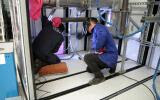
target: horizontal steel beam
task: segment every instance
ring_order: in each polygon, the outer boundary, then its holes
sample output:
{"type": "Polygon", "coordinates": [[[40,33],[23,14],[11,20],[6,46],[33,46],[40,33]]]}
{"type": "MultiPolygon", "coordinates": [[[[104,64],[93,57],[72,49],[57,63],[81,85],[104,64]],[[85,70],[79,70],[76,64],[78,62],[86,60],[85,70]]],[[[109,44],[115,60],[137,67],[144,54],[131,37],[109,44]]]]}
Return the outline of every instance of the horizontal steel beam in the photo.
{"type": "Polygon", "coordinates": [[[99,0],[98,4],[97,6],[96,0],[43,0],[43,4],[46,5],[57,7],[85,7],[83,8],[87,7],[85,8],[90,7],[112,7],[112,5],[113,3],[118,4],[118,1],[120,0],[99,0]]]}
{"type": "Polygon", "coordinates": [[[76,18],[72,17],[74,18],[62,18],[62,22],[82,22],[87,21],[87,18],[86,17],[82,17],[76,18]]]}
{"type": "Polygon", "coordinates": [[[160,22],[160,16],[152,16],[154,17],[144,16],[146,17],[142,17],[141,21],[144,22],[160,22]]]}

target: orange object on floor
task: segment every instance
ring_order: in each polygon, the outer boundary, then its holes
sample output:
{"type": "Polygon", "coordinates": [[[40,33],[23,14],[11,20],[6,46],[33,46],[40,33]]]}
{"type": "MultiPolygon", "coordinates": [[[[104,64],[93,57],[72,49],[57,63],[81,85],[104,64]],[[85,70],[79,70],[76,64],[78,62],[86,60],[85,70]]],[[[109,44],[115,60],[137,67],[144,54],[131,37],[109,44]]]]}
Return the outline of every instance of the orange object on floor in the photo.
{"type": "Polygon", "coordinates": [[[67,73],[68,71],[68,70],[67,66],[65,62],[62,62],[58,64],[47,65],[41,68],[38,73],[40,74],[38,75],[44,76],[42,75],[54,74],[63,73],[67,73]]]}

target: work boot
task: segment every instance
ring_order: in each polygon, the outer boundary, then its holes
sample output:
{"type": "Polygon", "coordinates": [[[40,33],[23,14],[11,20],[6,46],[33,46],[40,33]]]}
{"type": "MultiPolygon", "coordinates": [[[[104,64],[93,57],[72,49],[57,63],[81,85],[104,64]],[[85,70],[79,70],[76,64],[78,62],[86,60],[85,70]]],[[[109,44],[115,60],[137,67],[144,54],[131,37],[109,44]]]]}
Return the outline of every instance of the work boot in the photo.
{"type": "Polygon", "coordinates": [[[89,85],[95,85],[105,81],[105,78],[103,77],[99,78],[93,78],[93,79],[89,81],[89,85]]]}
{"type": "Polygon", "coordinates": [[[100,72],[95,72],[97,73],[93,73],[95,74],[95,78],[94,78],[91,80],[89,82],[90,85],[95,85],[100,83],[104,81],[105,81],[105,79],[102,73],[100,72]]]}
{"type": "Polygon", "coordinates": [[[92,71],[88,68],[90,67],[87,67],[86,71],[90,73],[92,73],[92,71]]]}
{"type": "Polygon", "coordinates": [[[111,69],[110,67],[109,73],[111,74],[115,73],[116,69],[116,67],[112,67],[111,69]]]}

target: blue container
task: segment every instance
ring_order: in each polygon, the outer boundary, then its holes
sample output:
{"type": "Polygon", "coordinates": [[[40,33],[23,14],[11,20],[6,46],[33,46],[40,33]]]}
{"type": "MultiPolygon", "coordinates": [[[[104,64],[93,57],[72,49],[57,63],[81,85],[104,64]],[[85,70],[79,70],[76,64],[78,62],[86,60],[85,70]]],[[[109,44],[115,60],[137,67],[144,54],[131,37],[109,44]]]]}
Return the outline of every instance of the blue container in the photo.
{"type": "Polygon", "coordinates": [[[5,98],[13,97],[18,96],[18,87],[16,73],[16,68],[15,66],[13,53],[6,53],[4,54],[5,56],[5,62],[4,64],[0,64],[0,100],[5,100],[5,98]]]}

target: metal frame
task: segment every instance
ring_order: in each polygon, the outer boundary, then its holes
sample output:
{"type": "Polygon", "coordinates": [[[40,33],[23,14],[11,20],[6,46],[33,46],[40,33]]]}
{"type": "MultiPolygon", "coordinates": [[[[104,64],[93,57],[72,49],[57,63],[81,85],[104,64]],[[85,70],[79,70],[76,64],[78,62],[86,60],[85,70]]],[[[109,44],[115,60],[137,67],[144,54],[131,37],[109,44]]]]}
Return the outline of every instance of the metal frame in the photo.
{"type": "MultiPolygon", "coordinates": [[[[142,45],[141,45],[139,51],[138,58],[137,62],[138,60],[138,63],[140,63],[144,65],[145,64],[144,60],[145,50],[146,47],[142,45]]],[[[144,41],[147,41],[147,38],[149,33],[147,33],[149,30],[150,25],[149,24],[146,28],[144,33],[142,34],[141,35],[141,41],[142,39],[141,43],[144,41]]],[[[155,6],[152,5],[147,5],[148,11],[146,15],[149,16],[151,16],[153,11],[153,7],[155,6]]],[[[149,0],[147,1],[151,1],[153,0],[149,0]]]]}
{"type": "MultiPolygon", "coordinates": [[[[143,63],[149,67],[150,67],[149,64],[150,61],[148,60],[150,59],[153,47],[147,47],[146,46],[145,51],[146,55],[145,53],[143,60],[142,64],[143,63]]],[[[155,23],[150,23],[150,25],[148,33],[147,41],[153,42],[154,40],[154,36],[156,36],[155,31],[154,33],[155,23]]],[[[154,5],[152,15],[156,15],[156,14],[158,10],[158,5],[154,5]]]]}
{"type": "Polygon", "coordinates": [[[35,97],[34,80],[33,81],[32,67],[31,62],[32,64],[31,57],[30,47],[29,30],[30,30],[28,18],[29,18],[28,13],[28,0],[10,0],[10,8],[12,24],[12,29],[14,40],[15,56],[17,60],[15,62],[18,68],[19,70],[20,68],[20,75],[22,78],[22,83],[24,87],[23,87],[25,91],[27,98],[25,99],[31,100],[36,99],[35,97]]]}
{"type": "MultiPolygon", "coordinates": [[[[65,40],[65,46],[66,52],[64,53],[68,54],[68,52],[69,52],[67,48],[68,48],[68,41],[69,43],[68,38],[66,35],[65,40]]],[[[68,18],[69,16],[69,8],[67,8],[69,7],[65,8],[64,13],[65,13],[65,17],[68,18]]],[[[69,32],[69,23],[67,21],[65,24],[66,30],[67,35],[69,32]]]]}
{"type": "Polygon", "coordinates": [[[160,17],[158,16],[149,17],[151,16],[146,16],[141,18],[143,19],[140,21],[145,22],[160,22],[160,17]]]}
{"type": "MultiPolygon", "coordinates": [[[[126,25],[128,22],[128,16],[129,18],[128,12],[122,12],[121,14],[121,18],[120,29],[121,33],[124,33],[124,35],[127,35],[128,31],[128,25],[126,25]]],[[[122,59],[121,69],[121,73],[124,73],[125,71],[124,67],[125,63],[126,56],[127,46],[127,39],[122,40],[120,41],[121,43],[120,47],[121,46],[123,46],[122,59]]],[[[128,8],[129,0],[123,0],[122,6],[122,10],[128,11],[128,8]]]]}
{"type": "MultiPolygon", "coordinates": [[[[160,27],[158,23],[160,20],[156,21],[158,20],[153,19],[153,22],[155,22],[155,27],[154,25],[153,33],[152,37],[151,42],[156,44],[158,40],[158,37],[159,33],[158,32],[160,27]]],[[[156,48],[151,46],[149,50],[148,57],[147,58],[146,65],[150,66],[148,67],[153,67],[152,64],[152,60],[153,62],[155,50],[156,48]]],[[[157,11],[157,12],[160,11],[160,5],[157,11]]],[[[157,15],[157,16],[160,15],[160,13],[158,14],[157,15]]]]}
{"type": "MultiPolygon", "coordinates": [[[[96,7],[97,6],[95,2],[97,1],[95,0],[43,0],[44,5],[52,6],[56,7],[54,6],[59,7],[79,7],[83,9],[85,9],[91,7],[96,7]]],[[[99,6],[101,7],[112,6],[113,2],[117,1],[118,2],[117,0],[100,0],[100,2],[99,6]]]]}
{"type": "Polygon", "coordinates": [[[5,42],[5,36],[4,23],[3,15],[2,6],[2,1],[0,0],[0,38],[1,36],[2,40],[0,40],[0,42],[5,42]]]}
{"type": "MultiPolygon", "coordinates": [[[[90,47],[89,42],[89,41],[91,37],[90,36],[86,36],[85,34],[84,41],[84,48],[85,52],[87,50],[89,50],[89,45],[90,47]]],[[[91,12],[93,11],[89,10],[86,10],[86,18],[91,17],[91,12]]]]}
{"type": "MultiPolygon", "coordinates": [[[[154,58],[155,49],[157,49],[155,47],[151,47],[150,53],[148,55],[149,58],[147,60],[146,65],[150,66],[148,67],[153,67],[152,64],[152,62],[154,58]]],[[[153,37],[152,38],[152,42],[155,43],[157,42],[158,38],[158,29],[160,28],[158,24],[156,23],[154,30],[154,34],[155,33],[153,37]]]]}

